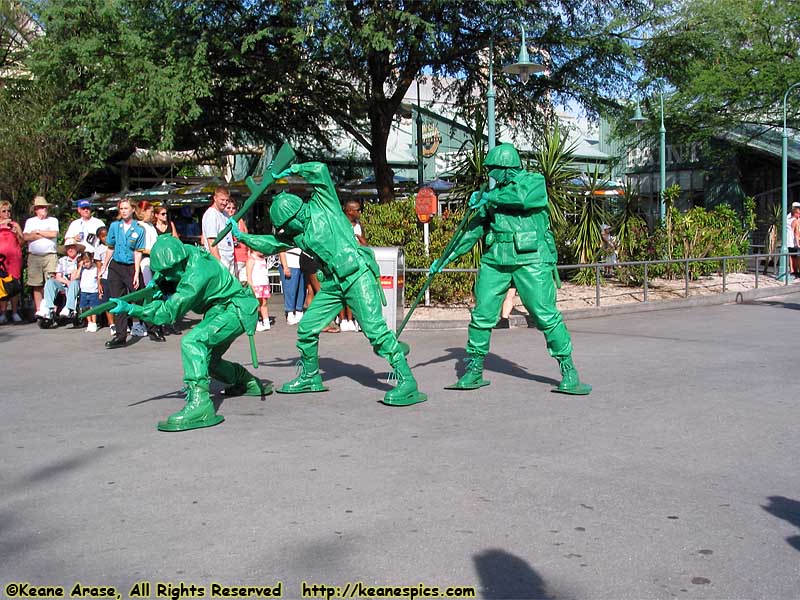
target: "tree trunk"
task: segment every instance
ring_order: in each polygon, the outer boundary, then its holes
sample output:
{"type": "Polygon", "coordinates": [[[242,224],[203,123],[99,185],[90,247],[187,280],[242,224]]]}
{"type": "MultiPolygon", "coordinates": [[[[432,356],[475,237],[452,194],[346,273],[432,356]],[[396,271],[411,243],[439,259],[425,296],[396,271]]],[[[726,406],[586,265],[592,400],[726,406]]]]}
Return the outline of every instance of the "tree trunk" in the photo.
{"type": "Polygon", "coordinates": [[[387,143],[392,121],[392,114],[387,114],[381,105],[370,109],[369,114],[370,121],[371,141],[370,156],[374,171],[376,186],[380,203],[392,202],[395,198],[393,173],[388,163],[387,156],[387,143]]]}

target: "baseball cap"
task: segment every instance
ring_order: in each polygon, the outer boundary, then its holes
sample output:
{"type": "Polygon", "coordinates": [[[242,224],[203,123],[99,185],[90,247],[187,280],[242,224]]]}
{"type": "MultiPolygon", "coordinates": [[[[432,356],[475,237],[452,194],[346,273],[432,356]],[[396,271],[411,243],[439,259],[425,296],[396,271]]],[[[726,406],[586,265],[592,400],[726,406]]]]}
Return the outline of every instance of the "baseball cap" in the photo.
{"type": "Polygon", "coordinates": [[[793,208],[800,208],[800,202],[793,202],[791,206],[793,208]]]}
{"type": "Polygon", "coordinates": [[[88,201],[90,200],[82,199],[84,200],[79,200],[77,203],[77,207],[80,208],[89,208],[92,204],[88,201]]]}

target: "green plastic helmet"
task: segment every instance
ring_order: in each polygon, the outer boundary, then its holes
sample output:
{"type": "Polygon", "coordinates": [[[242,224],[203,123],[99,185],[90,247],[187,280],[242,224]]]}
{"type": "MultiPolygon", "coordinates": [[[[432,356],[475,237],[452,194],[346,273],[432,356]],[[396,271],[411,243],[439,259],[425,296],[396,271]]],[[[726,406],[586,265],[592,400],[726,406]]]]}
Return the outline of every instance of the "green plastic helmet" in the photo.
{"type": "Polygon", "coordinates": [[[503,143],[496,146],[489,151],[484,162],[484,166],[492,168],[522,168],[520,156],[516,148],[510,143],[503,143]]]}
{"type": "Polygon", "coordinates": [[[170,235],[164,235],[158,237],[151,250],[150,259],[150,266],[151,270],[161,272],[172,268],[184,261],[188,256],[185,246],[180,240],[170,235]]]}
{"type": "Polygon", "coordinates": [[[270,218],[272,223],[277,229],[281,228],[299,213],[304,204],[302,199],[296,195],[286,192],[281,192],[274,197],[271,205],[269,211],[270,218]]]}

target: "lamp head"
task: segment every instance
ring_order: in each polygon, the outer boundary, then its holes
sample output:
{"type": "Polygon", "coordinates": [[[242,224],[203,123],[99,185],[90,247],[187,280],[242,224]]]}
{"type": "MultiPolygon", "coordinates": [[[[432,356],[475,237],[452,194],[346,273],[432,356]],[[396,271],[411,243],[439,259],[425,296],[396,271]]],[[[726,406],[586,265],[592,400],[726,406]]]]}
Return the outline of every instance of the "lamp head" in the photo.
{"type": "Polygon", "coordinates": [[[522,31],[522,38],[521,45],[516,63],[506,66],[503,70],[508,73],[519,75],[523,84],[526,84],[530,75],[544,71],[545,67],[540,64],[531,62],[529,56],[526,45],[525,31],[523,26],[522,31]]]}
{"type": "Polygon", "coordinates": [[[635,110],[634,115],[629,121],[633,123],[638,127],[639,127],[649,119],[643,116],[639,102],[637,101],[635,110]]]}

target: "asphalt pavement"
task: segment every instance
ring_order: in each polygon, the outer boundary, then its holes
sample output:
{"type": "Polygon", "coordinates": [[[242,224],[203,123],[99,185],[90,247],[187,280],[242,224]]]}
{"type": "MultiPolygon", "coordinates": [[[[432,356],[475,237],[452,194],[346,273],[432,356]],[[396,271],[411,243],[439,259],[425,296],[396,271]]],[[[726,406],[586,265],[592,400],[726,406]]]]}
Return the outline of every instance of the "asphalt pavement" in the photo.
{"type": "MultiPolygon", "coordinates": [[[[171,584],[160,596],[193,584],[211,596],[211,585],[281,585],[283,598],[301,597],[302,582],[343,586],[350,582],[384,586],[470,586],[485,598],[800,598],[800,477],[797,470],[799,407],[797,383],[800,293],[748,303],[613,316],[568,321],[581,377],[595,387],[590,397],[551,394],[560,374],[538,331],[520,328],[495,331],[486,365],[490,386],[473,392],[444,391],[460,374],[466,330],[406,331],[402,338],[413,346],[409,361],[429,402],[404,408],[382,406],[388,368],[360,333],[323,334],[320,361],[329,393],[226,399],[214,395],[226,420],[215,428],[179,433],[157,432],[156,422],[182,407],[179,336],[159,344],[144,338],[123,349],[106,350],[107,329],[94,334],[68,328],[44,331],[33,325],[0,327],[2,359],[0,441],[0,583],[9,597],[9,582],[64,587],[67,597],[76,583],[115,587],[124,599],[137,581],[153,584],[144,597],[157,598],[156,583],[171,584]]],[[[281,384],[295,375],[294,328],[282,323],[258,336],[259,375],[281,384]]],[[[227,354],[245,363],[250,354],[244,337],[227,354]]]]}

